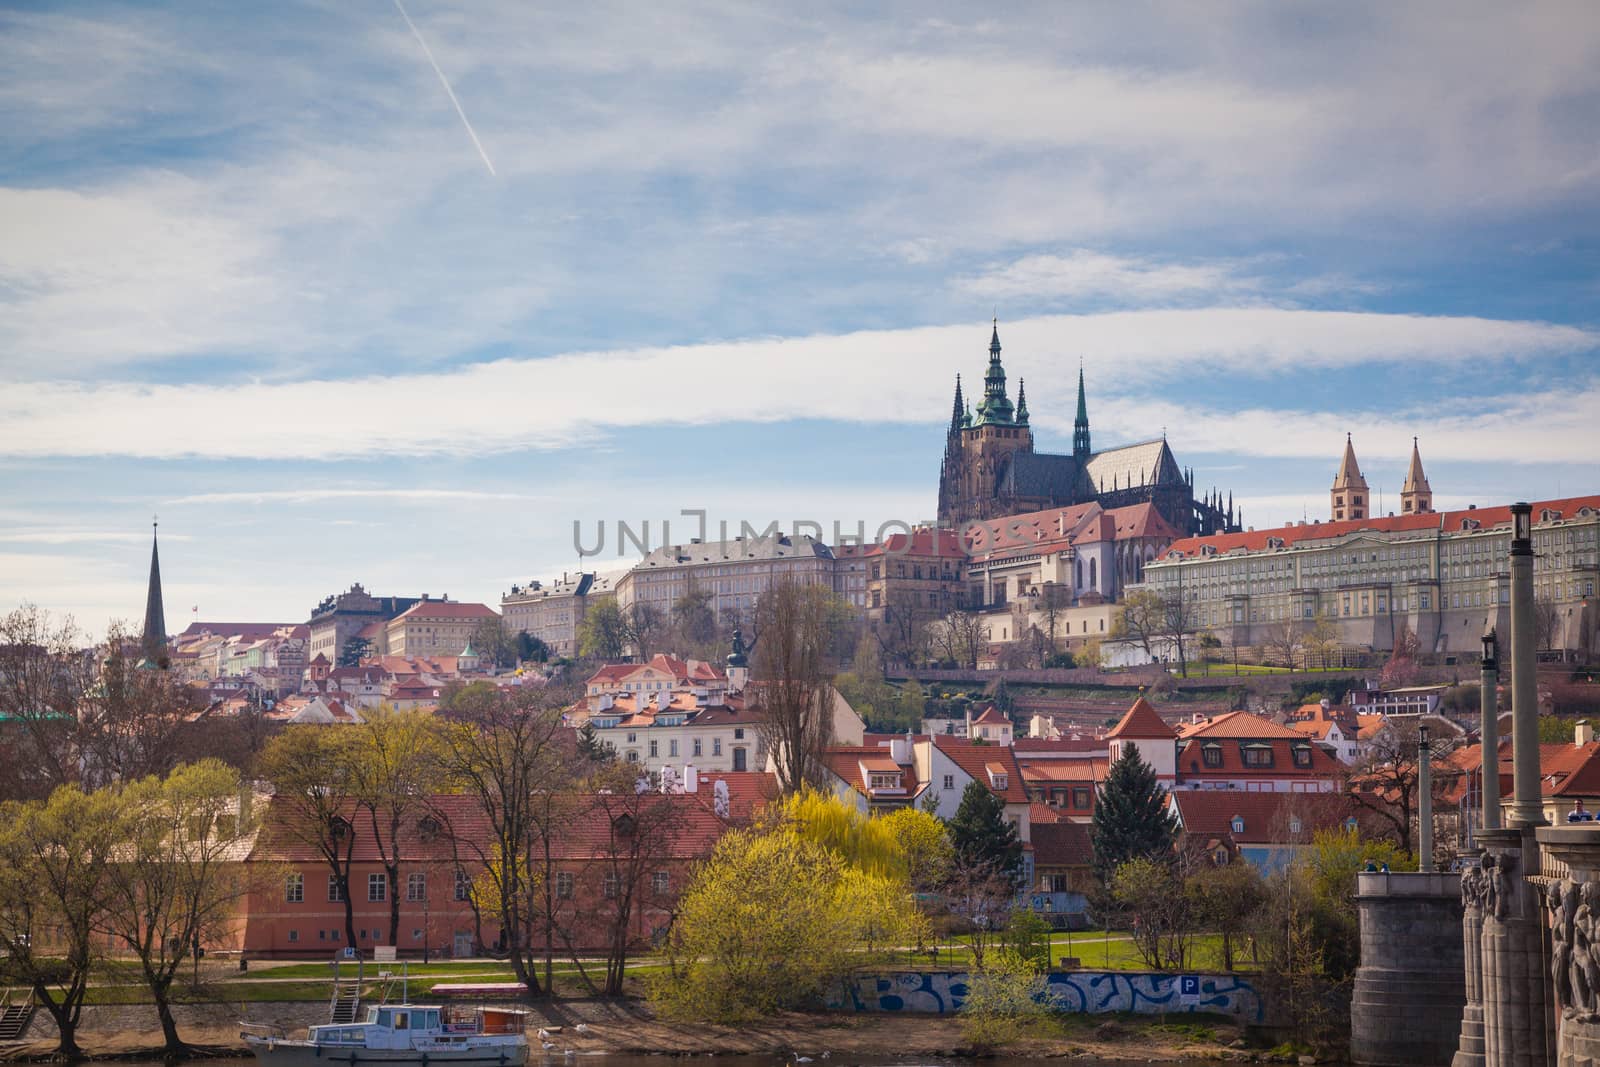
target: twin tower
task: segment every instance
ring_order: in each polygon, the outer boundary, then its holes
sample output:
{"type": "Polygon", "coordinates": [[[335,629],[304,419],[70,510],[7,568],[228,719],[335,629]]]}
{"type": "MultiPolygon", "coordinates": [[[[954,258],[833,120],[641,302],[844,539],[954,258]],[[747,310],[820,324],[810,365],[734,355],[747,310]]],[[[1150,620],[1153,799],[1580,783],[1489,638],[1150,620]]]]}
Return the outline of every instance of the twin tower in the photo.
{"type": "MultiPolygon", "coordinates": [[[[1351,438],[1348,433],[1346,447],[1331,490],[1331,518],[1335,521],[1367,519],[1371,515],[1370,492],[1357,462],[1351,438]]],[[[1407,474],[1401,493],[1401,515],[1430,513],[1434,511],[1431,488],[1424,473],[1416,437],[1407,474]]]]}

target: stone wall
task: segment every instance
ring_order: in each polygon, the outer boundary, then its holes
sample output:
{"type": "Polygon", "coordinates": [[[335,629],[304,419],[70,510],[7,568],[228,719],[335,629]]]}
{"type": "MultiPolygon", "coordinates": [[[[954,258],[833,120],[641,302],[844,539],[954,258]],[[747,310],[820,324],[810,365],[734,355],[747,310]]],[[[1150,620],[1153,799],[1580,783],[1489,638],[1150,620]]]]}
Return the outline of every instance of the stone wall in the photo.
{"type": "MultiPolygon", "coordinates": [[[[1059,1011],[1089,1013],[1118,1012],[1157,1014],[1202,1012],[1229,1016],[1247,1024],[1265,1021],[1264,1001],[1248,979],[1235,975],[1107,971],[1077,971],[1048,973],[1045,997],[1059,1011]]],[[[959,1010],[966,999],[969,976],[965,971],[923,972],[906,971],[857,974],[830,1002],[830,1008],[863,1012],[951,1013],[959,1010]]]]}
{"type": "Polygon", "coordinates": [[[1451,1062],[1457,1048],[1466,996],[1460,875],[1451,874],[1360,874],[1358,878],[1361,962],[1355,976],[1351,1007],[1351,1061],[1372,1067],[1440,1067],[1451,1062]]]}

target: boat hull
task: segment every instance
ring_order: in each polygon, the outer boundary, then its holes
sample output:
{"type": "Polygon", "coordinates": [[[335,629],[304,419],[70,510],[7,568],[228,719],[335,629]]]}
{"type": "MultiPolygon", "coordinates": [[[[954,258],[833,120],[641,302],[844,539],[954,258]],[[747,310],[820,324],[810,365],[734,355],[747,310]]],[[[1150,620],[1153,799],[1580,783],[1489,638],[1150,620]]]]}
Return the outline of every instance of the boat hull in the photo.
{"type": "Polygon", "coordinates": [[[384,1065],[388,1067],[435,1067],[442,1064],[451,1067],[525,1067],[530,1051],[526,1042],[509,1042],[471,1047],[432,1050],[372,1049],[354,1046],[318,1045],[303,1041],[266,1039],[246,1034],[246,1044],[257,1060],[267,1067],[327,1067],[331,1065],[384,1065]]]}

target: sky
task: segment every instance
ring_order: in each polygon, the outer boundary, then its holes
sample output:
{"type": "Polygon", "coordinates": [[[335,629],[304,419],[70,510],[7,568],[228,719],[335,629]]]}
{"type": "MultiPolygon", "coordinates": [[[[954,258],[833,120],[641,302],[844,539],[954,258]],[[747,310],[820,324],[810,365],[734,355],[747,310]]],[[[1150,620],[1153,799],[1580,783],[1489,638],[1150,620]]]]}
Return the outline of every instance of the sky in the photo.
{"type": "Polygon", "coordinates": [[[955,374],[979,386],[996,316],[1010,383],[1024,378],[1039,450],[1070,451],[1077,371],[1083,367],[1096,448],[1165,435],[1200,487],[1229,491],[1251,527],[1322,517],[1347,432],[1381,508],[1394,511],[1414,435],[1440,508],[1600,492],[1600,7],[1592,3],[1104,4],[449,3],[439,0],[143,4],[0,4],[0,612],[30,601],[95,631],[142,614],[152,517],[159,516],[167,621],[303,621],[316,601],[359,580],[374,592],[487,601],[528,579],[623,566],[616,522],[682,540],[709,522],[840,525],[846,533],[932,518],[955,374]]]}

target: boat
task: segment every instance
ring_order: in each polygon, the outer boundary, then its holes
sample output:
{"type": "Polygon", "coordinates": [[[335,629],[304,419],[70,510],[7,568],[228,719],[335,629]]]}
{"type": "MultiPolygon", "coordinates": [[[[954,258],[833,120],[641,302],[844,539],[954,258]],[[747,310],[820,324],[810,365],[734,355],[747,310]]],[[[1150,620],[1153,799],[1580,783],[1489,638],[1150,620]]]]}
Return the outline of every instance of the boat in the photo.
{"type": "Polygon", "coordinates": [[[449,1006],[403,1003],[370,1006],[364,1022],[336,1023],[312,1026],[303,1040],[246,1030],[240,1035],[258,1061],[271,1067],[317,1067],[322,1064],[393,1064],[426,1067],[437,1064],[465,1067],[521,1067],[528,1061],[529,1047],[525,1033],[526,1013],[512,1008],[449,1006]]]}

